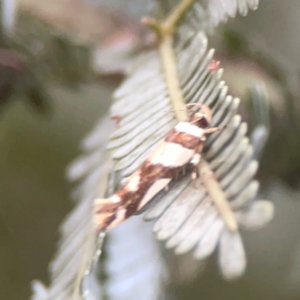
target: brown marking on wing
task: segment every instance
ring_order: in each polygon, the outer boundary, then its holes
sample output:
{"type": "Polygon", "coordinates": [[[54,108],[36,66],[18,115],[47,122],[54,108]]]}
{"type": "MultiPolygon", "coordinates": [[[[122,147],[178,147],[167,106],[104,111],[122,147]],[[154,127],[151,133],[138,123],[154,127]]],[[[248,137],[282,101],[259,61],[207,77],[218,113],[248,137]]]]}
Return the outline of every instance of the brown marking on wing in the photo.
{"type": "Polygon", "coordinates": [[[98,231],[106,230],[107,229],[111,229],[134,214],[146,204],[139,208],[141,202],[145,196],[147,192],[156,181],[163,178],[169,178],[174,179],[178,174],[183,167],[167,168],[160,164],[154,165],[147,161],[143,163],[143,164],[139,170],[142,174],[140,183],[137,191],[130,191],[127,186],[130,179],[118,190],[116,194],[120,197],[121,201],[117,203],[112,202],[111,199],[107,199],[107,202],[99,203],[97,209],[95,209],[95,221],[98,231]],[[118,214],[121,210],[125,210],[125,216],[119,219],[118,214]]]}
{"type": "Polygon", "coordinates": [[[100,231],[104,230],[113,222],[116,217],[116,214],[119,208],[120,204],[112,202],[110,198],[106,199],[96,199],[94,202],[94,222],[96,225],[97,230],[100,231]]]}
{"type": "Polygon", "coordinates": [[[141,176],[141,180],[139,184],[138,190],[135,192],[130,191],[127,187],[127,185],[130,180],[130,177],[127,182],[122,186],[116,194],[121,198],[121,202],[122,202],[121,206],[126,209],[126,218],[130,217],[130,216],[136,212],[141,201],[146,194],[149,189],[158,179],[167,178],[174,178],[178,172],[182,167],[168,168],[160,164],[154,165],[147,160],[142,165],[139,170],[141,176]]]}
{"type": "Polygon", "coordinates": [[[196,149],[202,141],[202,140],[192,135],[182,132],[180,132],[173,128],[167,135],[165,138],[165,142],[167,142],[179,144],[188,149],[196,149]]]}

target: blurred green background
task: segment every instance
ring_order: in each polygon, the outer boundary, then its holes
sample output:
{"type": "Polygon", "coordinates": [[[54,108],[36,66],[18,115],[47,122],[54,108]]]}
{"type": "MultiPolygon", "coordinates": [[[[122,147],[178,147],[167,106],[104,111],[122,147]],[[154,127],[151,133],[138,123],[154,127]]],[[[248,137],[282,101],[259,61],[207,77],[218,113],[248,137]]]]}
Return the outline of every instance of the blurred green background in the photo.
{"type": "Polygon", "coordinates": [[[0,274],[1,298],[6,299],[27,299],[29,295],[29,282],[36,277],[48,282],[47,273],[48,264],[54,254],[59,237],[58,228],[64,217],[71,208],[70,193],[70,187],[65,178],[66,167],[79,153],[79,143],[88,130],[92,129],[92,125],[107,108],[109,104],[111,90],[102,84],[91,84],[72,88],[66,88],[59,86],[51,86],[50,91],[53,101],[54,112],[52,116],[45,117],[34,114],[21,102],[17,103],[2,115],[1,124],[1,141],[0,158],[1,162],[0,181],[2,199],[0,206],[1,215],[0,224],[2,245],[0,249],[0,274]]]}

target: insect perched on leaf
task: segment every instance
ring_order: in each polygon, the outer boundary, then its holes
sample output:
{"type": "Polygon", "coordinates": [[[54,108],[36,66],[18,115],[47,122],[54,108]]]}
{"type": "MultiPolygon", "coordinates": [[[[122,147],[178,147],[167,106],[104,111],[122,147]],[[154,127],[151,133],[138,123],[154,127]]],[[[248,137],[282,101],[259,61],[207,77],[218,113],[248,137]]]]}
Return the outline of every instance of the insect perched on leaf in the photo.
{"type": "MultiPolygon", "coordinates": [[[[164,189],[167,189],[169,183],[174,180],[179,172],[188,165],[197,166],[200,162],[201,154],[206,137],[206,135],[220,130],[220,127],[208,128],[211,121],[211,112],[208,106],[195,103],[187,105],[197,105],[201,107],[201,112],[194,112],[188,120],[183,122],[179,122],[165,137],[157,146],[142,165],[129,177],[115,194],[109,198],[105,199],[96,199],[94,202],[94,220],[98,232],[111,229],[122,222],[141,209],[156,195],[164,189]]],[[[192,176],[195,178],[195,172],[192,176]]]]}

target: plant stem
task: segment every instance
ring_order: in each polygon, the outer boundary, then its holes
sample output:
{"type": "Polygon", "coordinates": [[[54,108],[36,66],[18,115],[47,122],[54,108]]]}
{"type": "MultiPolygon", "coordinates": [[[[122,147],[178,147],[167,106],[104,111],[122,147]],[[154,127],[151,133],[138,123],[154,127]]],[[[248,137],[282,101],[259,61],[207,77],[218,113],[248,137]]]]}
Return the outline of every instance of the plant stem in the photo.
{"type": "Polygon", "coordinates": [[[216,179],[214,174],[205,160],[202,160],[201,165],[199,168],[199,173],[202,180],[208,192],[216,207],[223,219],[229,230],[233,232],[236,232],[238,228],[237,222],[233,212],[224,194],[224,193],[216,179]]]}
{"type": "Polygon", "coordinates": [[[162,23],[162,28],[165,36],[166,35],[172,35],[178,23],[184,14],[192,5],[196,0],[182,0],[170,13],[165,19],[162,23]]]}
{"type": "Polygon", "coordinates": [[[176,59],[173,47],[173,40],[172,36],[165,36],[163,41],[160,45],[159,50],[164,71],[168,90],[169,94],[176,117],[178,121],[182,121],[186,120],[188,116],[184,98],[183,97],[177,72],[177,68],[176,59]]]}

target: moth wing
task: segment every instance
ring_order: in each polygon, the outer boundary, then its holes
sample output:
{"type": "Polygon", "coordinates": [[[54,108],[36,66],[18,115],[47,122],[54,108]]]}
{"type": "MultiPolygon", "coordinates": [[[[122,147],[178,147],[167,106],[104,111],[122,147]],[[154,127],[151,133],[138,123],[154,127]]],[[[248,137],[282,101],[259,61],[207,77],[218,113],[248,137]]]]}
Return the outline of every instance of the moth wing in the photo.
{"type": "Polygon", "coordinates": [[[125,215],[126,211],[121,205],[120,207],[120,203],[116,202],[111,198],[106,198],[108,199],[95,199],[94,202],[94,223],[97,230],[97,231],[101,231],[113,228],[114,227],[119,224],[125,220],[125,215]]]}
{"type": "Polygon", "coordinates": [[[194,156],[196,152],[195,149],[189,149],[181,145],[181,144],[169,142],[162,142],[152,153],[149,158],[148,161],[154,165],[159,164],[167,168],[183,167],[185,165],[191,161],[191,160],[194,156]]]}
{"type": "Polygon", "coordinates": [[[150,154],[148,160],[151,161],[155,160],[157,158],[162,156],[166,149],[166,144],[167,144],[163,139],[153,150],[150,154]]]}
{"type": "Polygon", "coordinates": [[[138,207],[138,210],[142,209],[149,201],[161,191],[165,188],[167,188],[172,179],[170,178],[161,178],[157,180],[153,183],[153,184],[148,190],[142,199],[138,207]]]}

